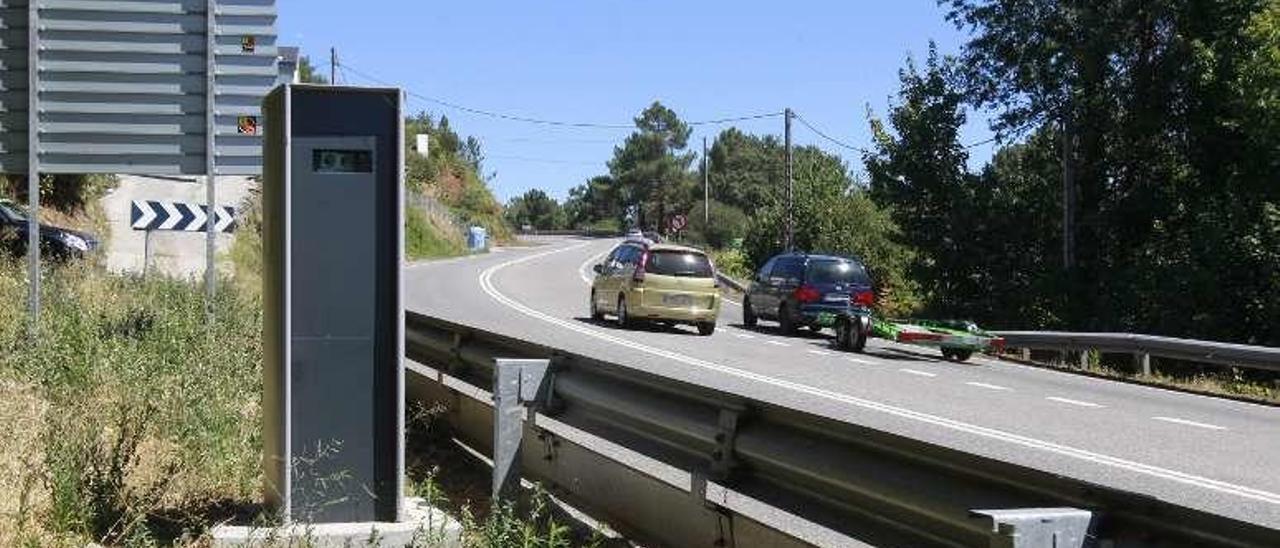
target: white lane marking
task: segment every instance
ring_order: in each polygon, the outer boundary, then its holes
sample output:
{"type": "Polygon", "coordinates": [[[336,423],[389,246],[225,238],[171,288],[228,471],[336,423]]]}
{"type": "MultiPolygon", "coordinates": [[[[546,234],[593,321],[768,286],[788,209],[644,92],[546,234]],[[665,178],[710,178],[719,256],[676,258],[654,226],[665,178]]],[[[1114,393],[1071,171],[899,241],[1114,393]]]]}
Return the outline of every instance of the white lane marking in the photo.
{"type": "Polygon", "coordinates": [[[1069,446],[890,405],[854,396],[707,361],[663,349],[642,344],[535,310],[499,292],[493,285],[492,278],[495,273],[505,268],[549,255],[577,249],[588,244],[577,245],[526,256],[492,266],[480,273],[479,282],[483,291],[496,301],[520,313],[583,335],[662,358],[678,361],[696,367],[813,396],[864,409],[1031,449],[1059,455],[1205,489],[1280,506],[1280,494],[1226,482],[1090,451],[1069,446]]]}
{"type": "MultiPolygon", "coordinates": [[[[601,258],[609,253],[609,251],[605,251],[598,254],[590,256],[578,267],[578,272],[582,280],[589,285],[593,285],[593,278],[587,274],[588,269],[588,265],[595,263],[601,258]]],[[[573,246],[572,248],[582,247],[588,244],[584,243],[577,246],[573,246]]]]}
{"type": "Polygon", "coordinates": [[[872,365],[873,363],[871,361],[853,357],[847,357],[846,359],[851,362],[867,365],[872,365]]]}
{"type": "Polygon", "coordinates": [[[930,377],[936,377],[938,374],[905,368],[900,368],[899,371],[905,373],[919,376],[930,377]]]}
{"type": "Polygon", "coordinates": [[[816,355],[825,356],[829,356],[830,352],[823,351],[819,350],[809,349],[808,353],[816,355]]]}
{"type": "Polygon", "coordinates": [[[777,341],[768,340],[764,343],[778,346],[787,347],[791,346],[789,344],[777,341]]]}
{"type": "Polygon", "coordinates": [[[1076,406],[1092,408],[1103,408],[1106,406],[1099,404],[1090,402],[1059,397],[1052,396],[1044,398],[1047,400],[1076,406]]]}
{"type": "Polygon", "coordinates": [[[1156,416],[1151,419],[1172,423],[1196,427],[1213,430],[1227,430],[1226,427],[1183,419],[1160,416],[1156,416]]]}
{"type": "Polygon", "coordinates": [[[1012,389],[1002,386],[980,382],[967,382],[964,384],[971,386],[1000,391],[1007,391],[1012,389]]]}
{"type": "Polygon", "coordinates": [[[749,339],[754,338],[754,335],[752,335],[744,333],[735,333],[734,335],[739,338],[745,339],[749,339]]]}

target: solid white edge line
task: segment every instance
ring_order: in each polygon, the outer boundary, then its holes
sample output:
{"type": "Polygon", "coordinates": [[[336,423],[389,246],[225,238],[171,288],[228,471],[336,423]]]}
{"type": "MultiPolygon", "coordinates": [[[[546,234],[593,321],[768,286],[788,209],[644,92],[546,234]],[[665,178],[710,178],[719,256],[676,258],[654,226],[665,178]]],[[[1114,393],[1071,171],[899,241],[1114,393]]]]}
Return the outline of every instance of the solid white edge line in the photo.
{"type": "Polygon", "coordinates": [[[935,373],[926,372],[907,368],[900,368],[898,371],[905,373],[919,376],[930,377],[935,377],[938,375],[935,373]]]}
{"type": "Polygon", "coordinates": [[[1052,396],[1044,398],[1047,400],[1076,406],[1092,408],[1104,408],[1105,406],[1100,404],[1067,398],[1052,396]]]}
{"type": "Polygon", "coordinates": [[[1161,416],[1155,416],[1151,419],[1165,422],[1213,430],[1228,430],[1228,428],[1221,426],[1178,418],[1161,416]]]}
{"type": "Polygon", "coordinates": [[[635,342],[573,322],[554,317],[526,306],[498,291],[492,283],[492,276],[502,269],[553,254],[574,250],[588,244],[581,244],[526,256],[489,267],[479,275],[478,280],[483,291],[496,301],[522,314],[596,339],[626,347],[658,357],[669,359],[747,380],[763,383],[868,410],[1020,446],[1145,475],[1276,505],[1280,505],[1280,494],[1230,483],[1051,442],[882,403],[711,362],[635,342]]]}

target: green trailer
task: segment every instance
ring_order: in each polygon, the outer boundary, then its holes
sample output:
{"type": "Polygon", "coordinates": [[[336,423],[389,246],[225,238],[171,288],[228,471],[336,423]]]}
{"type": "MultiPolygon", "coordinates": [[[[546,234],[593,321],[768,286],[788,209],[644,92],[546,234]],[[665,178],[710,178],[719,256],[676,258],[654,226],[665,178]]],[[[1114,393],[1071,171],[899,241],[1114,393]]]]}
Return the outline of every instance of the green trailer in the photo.
{"type": "Polygon", "coordinates": [[[962,320],[927,320],[917,319],[897,320],[874,317],[870,320],[872,336],[901,343],[940,348],[943,356],[947,359],[957,361],[966,361],[974,352],[997,353],[1003,350],[1005,339],[981,329],[974,322],[962,320]]]}

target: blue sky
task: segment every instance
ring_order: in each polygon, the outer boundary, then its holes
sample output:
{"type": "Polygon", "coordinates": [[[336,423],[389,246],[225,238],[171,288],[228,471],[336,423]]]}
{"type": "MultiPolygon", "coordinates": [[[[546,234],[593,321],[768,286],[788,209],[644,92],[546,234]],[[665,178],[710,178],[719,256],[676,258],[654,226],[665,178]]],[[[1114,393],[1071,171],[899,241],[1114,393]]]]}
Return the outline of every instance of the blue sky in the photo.
{"type": "MultiPolygon", "coordinates": [[[[898,87],[897,72],[909,54],[922,59],[932,38],[944,53],[957,53],[965,36],[944,20],[944,12],[933,0],[867,1],[722,1],[612,0],[471,1],[371,0],[361,3],[331,0],[278,0],[280,44],[297,45],[327,72],[328,49],[335,46],[341,62],[367,75],[398,84],[420,95],[484,110],[542,119],[628,125],[637,112],[658,99],[689,121],[780,111],[788,106],[830,136],[853,146],[870,146],[867,107],[882,115],[898,87]]],[[[532,188],[541,188],[558,198],[591,176],[606,172],[604,164],[627,130],[559,128],[500,120],[463,112],[411,98],[409,108],[447,115],[457,131],[483,140],[487,171],[497,172],[491,186],[502,201],[532,188]]],[[[861,168],[857,153],[838,147],[797,124],[792,133],[798,144],[815,144],[843,156],[855,170],[861,168]]],[[[745,132],[782,134],[782,118],[736,123],[745,132]]],[[[974,142],[989,138],[985,117],[971,116],[963,141],[974,142]]],[[[702,136],[713,139],[723,126],[696,127],[690,146],[700,149],[702,136]]],[[[990,146],[973,149],[971,163],[975,167],[990,158],[990,146]]],[[[342,83],[373,84],[355,73],[338,74],[342,83]]]]}

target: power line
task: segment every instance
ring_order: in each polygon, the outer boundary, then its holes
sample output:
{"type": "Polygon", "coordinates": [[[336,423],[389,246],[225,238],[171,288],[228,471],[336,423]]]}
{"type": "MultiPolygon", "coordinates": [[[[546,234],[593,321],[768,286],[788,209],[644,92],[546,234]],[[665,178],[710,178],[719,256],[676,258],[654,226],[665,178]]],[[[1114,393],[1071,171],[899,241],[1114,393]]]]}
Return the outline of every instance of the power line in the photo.
{"type": "MultiPolygon", "coordinates": [[[[542,125],[578,128],[603,129],[635,129],[635,124],[615,124],[565,121],[553,120],[501,113],[462,105],[441,99],[421,94],[404,87],[406,95],[434,104],[473,114],[511,121],[542,125]]],[[[711,125],[753,120],[781,116],[782,112],[764,113],[715,119],[685,122],[687,126],[711,125]]],[[[344,63],[338,65],[365,79],[378,84],[395,87],[393,83],[380,79],[344,63]]]]}
{"type": "Polygon", "coordinates": [[[502,155],[484,154],[483,159],[488,160],[493,159],[517,161],[564,165],[602,166],[602,162],[581,161],[531,157],[512,155],[502,155]]]}
{"type": "MultiPolygon", "coordinates": [[[[604,129],[632,129],[633,125],[606,124],[549,120],[494,112],[462,105],[418,93],[406,87],[404,88],[406,95],[434,104],[478,115],[511,121],[553,126],[604,129]]],[[[342,65],[354,74],[372,82],[382,85],[397,87],[395,84],[370,75],[347,64],[342,65]]]]}
{"type": "Polygon", "coordinates": [[[819,136],[834,144],[847,149],[867,154],[871,153],[867,149],[847,144],[828,135],[814,126],[802,116],[797,113],[793,112],[793,117],[801,122],[805,126],[819,136]]]}

